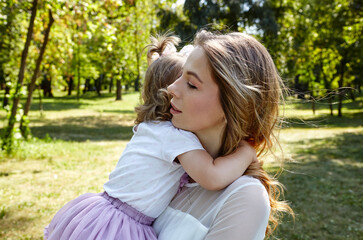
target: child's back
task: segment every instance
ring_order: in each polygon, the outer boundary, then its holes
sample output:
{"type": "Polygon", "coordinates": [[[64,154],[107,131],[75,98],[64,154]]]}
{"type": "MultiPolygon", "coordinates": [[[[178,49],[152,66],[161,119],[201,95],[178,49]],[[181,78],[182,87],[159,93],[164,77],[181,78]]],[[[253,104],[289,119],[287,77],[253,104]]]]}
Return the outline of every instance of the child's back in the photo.
{"type": "Polygon", "coordinates": [[[185,173],[180,164],[174,163],[175,158],[182,153],[203,148],[196,136],[192,133],[177,129],[172,125],[170,121],[150,121],[141,123],[134,128],[134,135],[126,147],[115,169],[109,176],[109,180],[104,186],[104,190],[111,196],[125,202],[146,215],[155,218],[160,215],[168,205],[178,189],[180,177],[185,173]]]}

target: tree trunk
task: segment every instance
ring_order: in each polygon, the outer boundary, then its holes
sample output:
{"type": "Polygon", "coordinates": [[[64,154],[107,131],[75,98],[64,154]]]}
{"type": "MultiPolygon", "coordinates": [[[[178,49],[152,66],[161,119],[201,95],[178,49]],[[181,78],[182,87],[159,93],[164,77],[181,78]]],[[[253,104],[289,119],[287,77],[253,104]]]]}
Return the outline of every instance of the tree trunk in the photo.
{"type": "Polygon", "coordinates": [[[138,47],[138,18],[137,13],[136,6],[134,7],[135,15],[135,26],[134,37],[134,41],[135,47],[134,45],[136,57],[137,77],[136,77],[134,85],[135,91],[139,91],[139,87],[140,71],[140,63],[138,47]]]}
{"type": "Polygon", "coordinates": [[[84,94],[90,90],[90,80],[88,77],[85,82],[85,85],[83,90],[83,94],[84,94]]]}
{"type": "MultiPolygon", "coordinates": [[[[80,94],[80,79],[81,81],[80,72],[80,40],[78,40],[77,57],[78,55],[77,64],[77,76],[78,74],[77,78],[78,76],[77,91],[77,100],[79,100],[80,94]]],[[[78,30],[78,26],[77,24],[77,28],[78,30]]]]}
{"type": "MultiPolygon", "coordinates": [[[[333,116],[333,102],[332,104],[334,96],[332,95],[330,96],[329,97],[329,103],[330,111],[330,115],[333,116]]],[[[330,93],[332,92],[330,91],[329,91],[330,93]]]]}
{"type": "Polygon", "coordinates": [[[297,98],[300,99],[305,99],[305,96],[304,91],[305,90],[301,89],[301,84],[299,82],[300,74],[297,74],[294,79],[294,83],[295,93],[297,94],[297,98]]]}
{"type": "Polygon", "coordinates": [[[338,93],[338,101],[339,99],[338,106],[338,116],[341,117],[342,117],[342,107],[343,95],[345,91],[343,90],[344,76],[345,67],[346,63],[344,57],[343,58],[341,61],[340,72],[340,77],[338,83],[338,88],[339,86],[338,93]]]}
{"type": "Polygon", "coordinates": [[[68,79],[69,77],[68,84],[68,96],[71,96],[71,91],[72,93],[74,83],[73,76],[69,76],[68,79]]]}
{"type": "MultiPolygon", "coordinates": [[[[0,90],[4,90],[6,85],[5,76],[3,75],[5,75],[2,68],[4,67],[0,64],[0,90]]],[[[0,42],[0,44],[0,50],[2,47],[0,42]]]]}
{"type": "MultiPolygon", "coordinates": [[[[320,67],[323,77],[324,85],[327,90],[328,99],[329,101],[330,115],[333,116],[333,106],[332,101],[334,97],[331,87],[331,82],[329,82],[323,68],[323,60],[321,56],[320,63],[320,67]]],[[[322,51],[321,54],[322,56],[322,51]]]]}
{"type": "Polygon", "coordinates": [[[40,86],[38,86],[39,101],[39,108],[40,114],[42,117],[43,109],[42,98],[40,86]]]}
{"type": "Polygon", "coordinates": [[[122,69],[122,74],[121,79],[117,79],[116,84],[116,100],[122,100],[122,79],[124,79],[124,69],[122,69]]]}
{"type": "Polygon", "coordinates": [[[312,103],[312,107],[313,115],[315,115],[316,108],[315,107],[315,97],[314,99],[313,94],[312,92],[310,98],[312,103]]]}
{"type": "Polygon", "coordinates": [[[2,145],[3,149],[6,145],[11,148],[12,143],[9,141],[12,135],[16,119],[15,119],[20,99],[20,90],[23,84],[24,75],[25,71],[26,64],[26,60],[33,32],[34,23],[36,15],[37,9],[38,0],[33,0],[31,12],[31,16],[28,29],[27,36],[23,51],[22,53],[21,62],[18,78],[18,80],[17,84],[15,88],[15,97],[13,101],[13,104],[10,117],[9,118],[9,123],[4,135],[4,141],[2,145]]]}
{"type": "Polygon", "coordinates": [[[113,83],[113,74],[110,79],[109,89],[109,93],[112,93],[113,83]]]}
{"type": "Polygon", "coordinates": [[[355,101],[355,95],[354,90],[355,92],[354,86],[351,85],[350,89],[349,90],[350,96],[353,102],[355,101]]]}
{"type": "Polygon", "coordinates": [[[45,32],[43,44],[41,48],[39,56],[36,63],[36,67],[33,74],[29,87],[28,92],[27,100],[25,105],[24,110],[23,116],[20,123],[20,127],[23,137],[28,137],[24,135],[25,133],[25,128],[28,126],[24,126],[24,121],[28,114],[30,107],[32,99],[32,95],[34,90],[36,80],[38,76],[41,62],[49,39],[49,35],[51,28],[52,24],[54,23],[54,19],[52,15],[52,12],[49,8],[49,23],[45,32]]]}
{"type": "Polygon", "coordinates": [[[122,91],[121,80],[119,79],[117,79],[116,84],[116,88],[117,86],[116,91],[116,100],[122,100],[122,91]]]}
{"type": "MultiPolygon", "coordinates": [[[[313,115],[315,115],[316,109],[315,99],[314,94],[314,82],[312,82],[312,89],[310,95],[310,99],[312,103],[312,107],[313,115]]],[[[319,72],[315,72],[314,75],[316,76],[316,80],[315,81],[319,82],[320,76],[319,72]]],[[[317,96],[319,96],[319,91],[317,91],[317,96]]]]}
{"type": "Polygon", "coordinates": [[[9,100],[10,90],[11,90],[9,85],[7,84],[5,84],[5,90],[3,102],[3,107],[5,107],[9,104],[9,100]]]}
{"type": "Polygon", "coordinates": [[[104,75],[105,74],[101,74],[97,80],[96,85],[96,89],[98,96],[101,96],[101,92],[102,82],[104,75]]]}
{"type": "Polygon", "coordinates": [[[53,97],[52,90],[52,86],[51,88],[52,82],[52,80],[50,76],[48,80],[48,78],[46,74],[45,74],[42,81],[41,86],[41,87],[43,90],[43,96],[46,97],[53,97]]]}

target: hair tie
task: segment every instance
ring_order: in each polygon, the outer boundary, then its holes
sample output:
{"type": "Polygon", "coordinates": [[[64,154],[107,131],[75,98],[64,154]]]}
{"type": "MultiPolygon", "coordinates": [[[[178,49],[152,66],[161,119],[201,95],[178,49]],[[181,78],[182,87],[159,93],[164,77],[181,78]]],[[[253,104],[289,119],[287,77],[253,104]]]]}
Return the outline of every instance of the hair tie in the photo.
{"type": "Polygon", "coordinates": [[[160,56],[165,56],[169,55],[174,54],[178,51],[177,50],[174,44],[170,43],[167,43],[167,44],[160,56]]]}
{"type": "Polygon", "coordinates": [[[179,51],[180,52],[178,53],[184,57],[188,57],[190,53],[194,50],[194,46],[192,45],[186,45],[179,51]]]}
{"type": "Polygon", "coordinates": [[[191,52],[192,52],[194,48],[192,45],[188,45],[184,46],[178,53],[174,44],[170,43],[168,43],[161,54],[154,52],[148,61],[148,65],[149,65],[162,56],[166,56],[174,54],[178,54],[183,57],[188,57],[191,52]]]}

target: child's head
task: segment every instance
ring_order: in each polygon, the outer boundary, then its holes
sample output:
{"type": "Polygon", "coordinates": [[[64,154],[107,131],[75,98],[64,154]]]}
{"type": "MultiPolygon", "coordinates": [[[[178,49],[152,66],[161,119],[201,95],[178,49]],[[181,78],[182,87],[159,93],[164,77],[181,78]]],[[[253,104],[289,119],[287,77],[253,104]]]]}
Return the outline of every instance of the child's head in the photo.
{"type": "Polygon", "coordinates": [[[171,115],[169,111],[170,107],[170,95],[166,92],[166,87],[174,82],[182,73],[182,67],[186,58],[174,51],[175,47],[180,41],[179,37],[171,36],[160,36],[157,38],[151,36],[151,44],[147,46],[148,50],[147,56],[149,65],[145,75],[142,93],[143,104],[135,108],[137,115],[135,122],[137,124],[146,121],[158,120],[162,121],[171,120],[171,115]]]}

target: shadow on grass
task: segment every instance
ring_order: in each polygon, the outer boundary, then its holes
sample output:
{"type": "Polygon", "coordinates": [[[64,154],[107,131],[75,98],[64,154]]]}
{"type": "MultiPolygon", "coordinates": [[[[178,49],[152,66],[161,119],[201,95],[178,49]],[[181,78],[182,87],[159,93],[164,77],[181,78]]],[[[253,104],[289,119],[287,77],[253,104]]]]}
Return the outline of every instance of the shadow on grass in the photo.
{"type": "Polygon", "coordinates": [[[284,121],[283,128],[304,128],[339,127],[359,127],[363,126],[363,111],[359,112],[349,113],[344,113],[343,117],[331,116],[329,115],[310,118],[306,119],[302,118],[285,118],[284,121]]]}
{"type": "MultiPolygon", "coordinates": [[[[287,99],[289,100],[286,100],[286,103],[290,105],[290,104],[294,106],[294,109],[301,110],[312,110],[312,102],[313,101],[309,100],[291,99],[287,99]]],[[[343,100],[343,106],[342,104],[343,110],[343,115],[344,113],[344,108],[347,109],[358,109],[362,108],[363,100],[363,96],[358,96],[355,101],[350,100],[352,99],[347,99],[343,100]]],[[[315,108],[318,112],[320,110],[329,109],[330,105],[328,101],[324,100],[316,100],[315,103],[315,108]]],[[[338,107],[338,98],[333,99],[333,107],[334,111],[337,111],[338,107]]]]}
{"type": "Polygon", "coordinates": [[[289,143],[294,149],[294,161],[290,163],[284,164],[286,169],[279,178],[286,188],[285,198],[292,203],[291,205],[296,215],[295,224],[291,221],[283,221],[277,233],[277,237],[283,239],[359,239],[363,234],[363,229],[361,223],[363,208],[362,202],[363,196],[362,183],[363,185],[363,151],[362,147],[363,143],[363,133],[342,133],[335,137],[329,138],[314,139],[307,143],[302,141],[298,141],[289,143]]]}
{"type": "MultiPolygon", "coordinates": [[[[3,216],[0,219],[2,221],[2,225],[0,228],[0,235],[1,237],[4,233],[11,232],[19,232],[19,233],[16,239],[37,239],[30,236],[24,234],[23,236],[22,231],[27,230],[25,229],[33,227],[34,218],[25,216],[18,216],[16,217],[12,216],[11,222],[5,218],[9,215],[13,215],[12,212],[9,212],[4,210],[0,212],[0,216],[3,216]]],[[[4,237],[0,239],[9,239],[4,237]]],[[[15,239],[13,238],[8,238],[11,239],[15,239]]]]}
{"type": "MultiPolygon", "coordinates": [[[[89,105],[82,102],[78,102],[75,100],[65,100],[63,96],[62,98],[51,100],[53,101],[45,101],[42,103],[43,107],[43,111],[58,111],[75,109],[79,109],[83,106],[85,106],[89,105]]],[[[31,107],[30,109],[31,111],[35,111],[39,110],[39,104],[38,102],[32,101],[31,107]]]]}
{"type": "Polygon", "coordinates": [[[34,137],[43,138],[49,135],[53,139],[60,139],[66,141],[75,141],[79,142],[88,141],[106,141],[125,140],[129,140],[133,134],[132,130],[132,126],[122,126],[116,125],[97,128],[93,127],[89,127],[76,125],[69,125],[65,126],[57,125],[46,125],[48,126],[32,127],[31,131],[34,137]]]}
{"type": "Polygon", "coordinates": [[[132,130],[133,116],[126,117],[124,114],[122,118],[117,116],[92,116],[72,117],[64,118],[60,121],[49,121],[43,122],[31,121],[36,126],[31,126],[31,131],[33,136],[39,138],[43,138],[48,135],[53,139],[58,139],[66,141],[75,141],[79,142],[88,141],[100,141],[129,140],[133,134],[132,130]],[[37,125],[37,123],[41,123],[42,125],[37,125]]]}
{"type": "MultiPolygon", "coordinates": [[[[76,95],[66,96],[68,95],[56,96],[51,98],[47,97],[48,98],[42,98],[43,111],[57,111],[74,109],[85,108],[94,104],[82,100],[93,100],[95,101],[105,99],[111,99],[109,100],[115,99],[115,93],[103,93],[99,95],[95,92],[88,92],[81,95],[78,101],[76,95]]],[[[34,95],[32,101],[30,110],[35,111],[39,110],[39,99],[38,95],[34,95]]],[[[122,94],[125,96],[134,92],[127,92],[122,94]]],[[[25,98],[23,97],[21,102],[25,103],[25,98]]],[[[1,97],[0,101],[2,101],[1,97]]]]}
{"type": "Polygon", "coordinates": [[[125,114],[135,114],[135,111],[133,110],[110,110],[106,109],[108,110],[104,110],[102,111],[106,113],[110,113],[125,114]]]}

